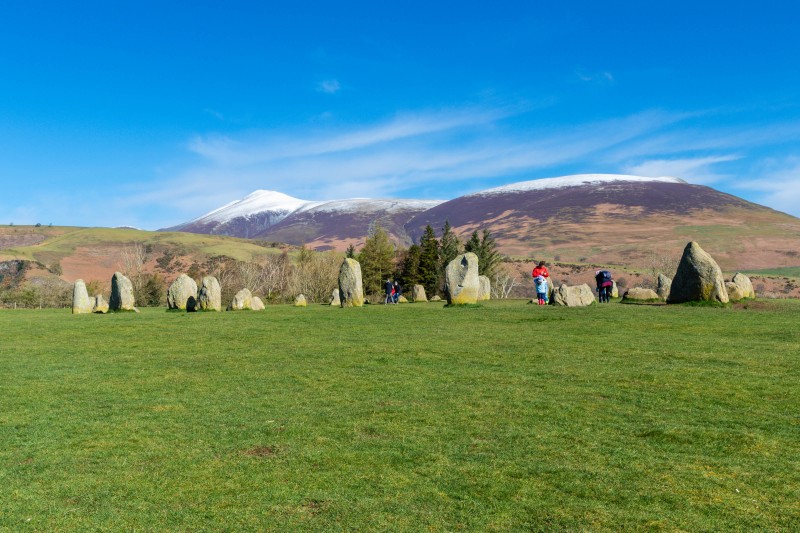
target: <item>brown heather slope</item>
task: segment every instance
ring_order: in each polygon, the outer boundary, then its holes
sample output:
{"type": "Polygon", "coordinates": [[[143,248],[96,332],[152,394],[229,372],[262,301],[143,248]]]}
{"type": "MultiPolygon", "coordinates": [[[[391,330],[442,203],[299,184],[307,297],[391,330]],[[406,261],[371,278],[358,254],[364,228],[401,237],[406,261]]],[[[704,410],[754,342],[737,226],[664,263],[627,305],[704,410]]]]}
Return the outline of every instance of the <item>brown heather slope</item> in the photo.
{"type": "Polygon", "coordinates": [[[427,223],[438,230],[447,219],[459,235],[466,239],[473,230],[490,229],[502,252],[512,256],[550,259],[571,262],[643,266],[652,252],[679,256],[687,241],[696,240],[717,259],[723,269],[738,270],[800,265],[800,219],[703,186],[682,183],[638,182],[618,182],[599,185],[587,185],[538,190],[469,195],[439,205],[413,218],[405,228],[417,240],[427,223]]]}

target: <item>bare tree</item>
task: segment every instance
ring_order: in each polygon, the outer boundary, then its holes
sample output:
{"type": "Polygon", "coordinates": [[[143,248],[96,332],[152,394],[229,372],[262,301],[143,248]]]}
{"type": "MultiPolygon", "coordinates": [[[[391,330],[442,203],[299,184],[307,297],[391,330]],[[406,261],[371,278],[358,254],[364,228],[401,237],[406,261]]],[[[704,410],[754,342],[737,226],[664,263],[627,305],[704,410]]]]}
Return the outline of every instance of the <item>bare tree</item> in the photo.
{"type": "Polygon", "coordinates": [[[506,264],[502,264],[495,273],[491,289],[493,298],[498,299],[507,299],[516,286],[519,285],[519,274],[510,266],[506,264]]]}
{"type": "Polygon", "coordinates": [[[267,255],[260,263],[262,271],[262,282],[265,295],[268,299],[272,299],[286,291],[291,271],[291,263],[287,253],[285,251],[278,255],[267,255]]]}
{"type": "Polygon", "coordinates": [[[134,243],[123,248],[118,265],[121,271],[131,282],[135,296],[138,298],[146,281],[145,276],[145,267],[147,260],[147,254],[144,246],[140,243],[134,243]]]}
{"type": "Polygon", "coordinates": [[[309,301],[320,303],[328,301],[332,292],[338,286],[338,273],[342,260],[342,254],[335,252],[322,252],[306,251],[302,256],[293,270],[288,289],[290,293],[286,296],[293,297],[302,293],[309,301]]]}
{"type": "Polygon", "coordinates": [[[672,255],[662,250],[651,250],[645,258],[645,265],[649,273],[655,281],[660,273],[662,273],[670,278],[674,277],[677,270],[680,258],[672,255]]]}

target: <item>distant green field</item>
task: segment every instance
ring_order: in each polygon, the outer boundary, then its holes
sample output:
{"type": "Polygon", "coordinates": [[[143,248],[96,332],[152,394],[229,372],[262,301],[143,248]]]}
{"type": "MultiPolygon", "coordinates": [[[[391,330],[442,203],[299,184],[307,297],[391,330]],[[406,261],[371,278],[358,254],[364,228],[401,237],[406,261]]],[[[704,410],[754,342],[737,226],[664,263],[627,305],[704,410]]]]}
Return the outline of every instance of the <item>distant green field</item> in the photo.
{"type": "Polygon", "coordinates": [[[0,257],[35,260],[48,264],[73,254],[80,247],[106,246],[121,247],[138,243],[145,245],[167,246],[183,250],[188,254],[202,253],[208,256],[225,255],[236,259],[248,261],[259,255],[280,252],[276,249],[267,248],[251,240],[222,236],[175,232],[156,232],[131,229],[106,228],[50,227],[6,226],[0,229],[0,234],[13,236],[14,232],[28,234],[39,234],[47,237],[44,241],[34,245],[8,248],[0,251],[0,257]]]}
{"type": "Polygon", "coordinates": [[[263,312],[183,314],[145,308],[141,314],[73,316],[64,311],[0,311],[0,531],[264,530],[277,531],[611,531],[632,530],[703,531],[787,531],[800,529],[800,301],[758,301],[730,308],[608,305],[577,309],[531,306],[519,301],[499,301],[477,308],[443,308],[441,304],[379,305],[361,309],[269,307],[263,312]]]}
{"type": "Polygon", "coordinates": [[[748,275],[756,275],[780,277],[791,277],[800,278],[800,266],[796,267],[791,267],[777,268],[757,270],[752,270],[747,272],[748,275]]]}

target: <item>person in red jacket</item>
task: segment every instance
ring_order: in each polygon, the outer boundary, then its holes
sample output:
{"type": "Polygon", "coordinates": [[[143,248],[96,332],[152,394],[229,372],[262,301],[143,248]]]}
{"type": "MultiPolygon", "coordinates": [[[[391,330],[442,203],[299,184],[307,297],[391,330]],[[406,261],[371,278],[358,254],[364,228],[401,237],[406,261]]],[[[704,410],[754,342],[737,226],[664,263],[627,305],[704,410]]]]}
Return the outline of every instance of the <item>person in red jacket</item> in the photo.
{"type": "MultiPolygon", "coordinates": [[[[541,276],[547,280],[548,286],[550,282],[549,277],[549,273],[544,261],[540,261],[537,266],[533,269],[532,273],[532,277],[535,279],[537,276],[541,276]]],[[[548,303],[546,298],[544,303],[548,303]]]]}
{"type": "Polygon", "coordinates": [[[540,275],[545,278],[549,278],[549,273],[544,261],[540,261],[537,266],[533,269],[532,273],[532,277],[536,277],[540,275]]]}

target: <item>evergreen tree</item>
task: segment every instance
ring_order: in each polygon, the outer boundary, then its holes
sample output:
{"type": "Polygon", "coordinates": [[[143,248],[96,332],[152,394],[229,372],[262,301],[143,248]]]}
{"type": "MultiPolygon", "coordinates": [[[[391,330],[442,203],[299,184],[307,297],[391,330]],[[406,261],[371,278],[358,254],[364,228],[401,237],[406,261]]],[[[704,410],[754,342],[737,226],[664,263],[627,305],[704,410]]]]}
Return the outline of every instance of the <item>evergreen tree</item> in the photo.
{"type": "Polygon", "coordinates": [[[358,260],[361,264],[363,286],[366,294],[380,294],[384,280],[393,274],[395,266],[394,261],[394,246],[390,241],[386,232],[380,226],[376,225],[371,229],[371,234],[366,240],[364,246],[358,255],[358,260]]]}
{"type": "Polygon", "coordinates": [[[446,221],[443,229],[443,233],[440,242],[440,260],[443,272],[447,265],[461,253],[461,243],[459,238],[452,230],[448,220],[446,221]]]}
{"type": "Polygon", "coordinates": [[[498,251],[496,242],[488,230],[484,229],[480,235],[476,229],[473,233],[465,245],[465,252],[471,252],[477,255],[479,263],[479,274],[484,275],[492,279],[496,272],[502,258],[498,251]]]}
{"type": "Polygon", "coordinates": [[[399,275],[400,281],[404,291],[410,292],[413,286],[421,283],[420,272],[421,247],[414,243],[408,250],[404,252],[403,256],[400,261],[401,266],[399,275]]]}
{"type": "Polygon", "coordinates": [[[430,296],[437,294],[439,275],[440,269],[439,264],[439,242],[436,238],[433,228],[428,224],[420,240],[420,251],[419,274],[420,283],[425,287],[426,294],[430,296]]]}
{"type": "Polygon", "coordinates": [[[351,258],[355,259],[357,254],[356,253],[355,247],[353,243],[350,243],[346,250],[345,254],[346,258],[351,258]]]}

